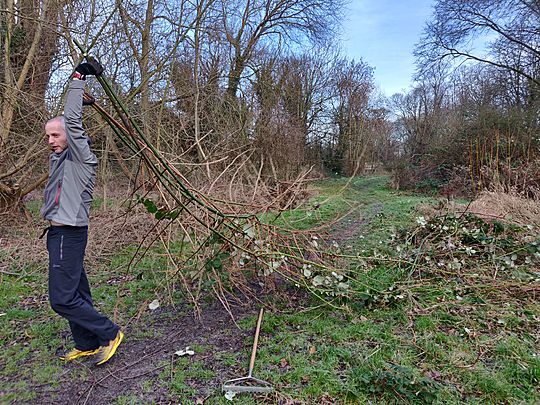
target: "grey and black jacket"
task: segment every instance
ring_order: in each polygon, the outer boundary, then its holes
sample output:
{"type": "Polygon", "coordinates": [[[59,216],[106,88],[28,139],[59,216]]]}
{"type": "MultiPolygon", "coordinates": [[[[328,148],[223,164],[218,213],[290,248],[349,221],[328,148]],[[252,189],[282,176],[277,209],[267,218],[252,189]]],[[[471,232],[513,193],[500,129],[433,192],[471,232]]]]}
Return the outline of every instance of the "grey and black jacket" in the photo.
{"type": "Polygon", "coordinates": [[[49,178],[44,193],[44,203],[41,209],[41,214],[44,219],[71,226],[88,226],[89,211],[95,179],[96,170],[98,162],[96,157],[90,150],[89,140],[82,127],[82,100],[85,82],[80,80],[72,80],[69,84],[64,110],[65,125],[68,147],[60,153],[51,153],[49,161],[49,178]]]}

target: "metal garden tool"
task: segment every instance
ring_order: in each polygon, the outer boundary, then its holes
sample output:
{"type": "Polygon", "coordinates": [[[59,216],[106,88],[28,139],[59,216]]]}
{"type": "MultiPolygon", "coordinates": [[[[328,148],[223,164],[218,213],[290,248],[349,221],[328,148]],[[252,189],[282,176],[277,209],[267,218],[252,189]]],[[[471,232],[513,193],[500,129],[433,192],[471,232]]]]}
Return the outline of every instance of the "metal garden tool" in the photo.
{"type": "Polygon", "coordinates": [[[263,308],[261,308],[258,319],[255,334],[249,367],[248,375],[244,377],[232,379],[227,381],[223,384],[222,389],[225,392],[239,393],[246,392],[250,392],[261,393],[270,392],[274,389],[269,382],[253,377],[253,371],[255,360],[260,329],[263,313],[263,308]]]}

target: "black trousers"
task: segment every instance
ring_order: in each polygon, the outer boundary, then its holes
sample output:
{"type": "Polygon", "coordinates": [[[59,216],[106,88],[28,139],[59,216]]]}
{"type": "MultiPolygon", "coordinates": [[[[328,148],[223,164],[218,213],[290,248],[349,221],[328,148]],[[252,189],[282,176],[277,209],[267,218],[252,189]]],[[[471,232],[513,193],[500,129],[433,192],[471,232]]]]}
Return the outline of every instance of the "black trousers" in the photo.
{"type": "Polygon", "coordinates": [[[107,344],[114,339],[119,328],[105,316],[100,314],[93,306],[88,280],[84,270],[83,263],[88,234],[88,227],[51,226],[47,236],[47,247],[49,254],[49,298],[52,309],[57,313],[68,320],[75,343],[75,347],[80,350],[91,350],[107,344]]]}

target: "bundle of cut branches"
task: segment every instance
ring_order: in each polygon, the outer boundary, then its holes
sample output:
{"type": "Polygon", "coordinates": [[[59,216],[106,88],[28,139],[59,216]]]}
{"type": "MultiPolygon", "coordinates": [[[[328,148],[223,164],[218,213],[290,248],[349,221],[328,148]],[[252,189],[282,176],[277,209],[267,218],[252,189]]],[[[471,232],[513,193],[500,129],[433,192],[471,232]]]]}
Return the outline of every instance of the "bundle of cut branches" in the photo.
{"type": "MultiPolygon", "coordinates": [[[[294,230],[272,224],[267,215],[261,221],[261,210],[250,212],[244,204],[220,200],[205,194],[193,187],[174,164],[168,161],[150,141],[106,78],[101,75],[96,78],[104,91],[116,115],[110,113],[98,103],[91,104],[111,128],[119,140],[141,159],[143,165],[151,175],[155,186],[159,186],[162,196],[159,202],[147,195],[138,196],[137,200],[157,220],[149,233],[157,241],[166,230],[174,227],[181,232],[182,246],[179,251],[167,252],[176,269],[175,274],[182,280],[188,296],[196,305],[199,299],[202,286],[210,287],[224,305],[228,306],[228,301],[240,297],[256,298],[262,286],[275,285],[284,281],[297,287],[303,287],[330,304],[334,299],[349,295],[346,271],[339,269],[333,253],[317,242],[320,238],[315,232],[307,230],[294,230]]],[[[290,199],[289,195],[305,179],[302,177],[290,184],[276,200],[283,208],[283,199],[290,199]]],[[[85,49],[78,43],[77,45],[86,57],[85,49]]],[[[137,254],[144,255],[146,249],[139,249],[137,254]]],[[[282,211],[278,210],[274,217],[278,217],[282,211]]],[[[134,256],[132,263],[137,262],[134,256]]]]}

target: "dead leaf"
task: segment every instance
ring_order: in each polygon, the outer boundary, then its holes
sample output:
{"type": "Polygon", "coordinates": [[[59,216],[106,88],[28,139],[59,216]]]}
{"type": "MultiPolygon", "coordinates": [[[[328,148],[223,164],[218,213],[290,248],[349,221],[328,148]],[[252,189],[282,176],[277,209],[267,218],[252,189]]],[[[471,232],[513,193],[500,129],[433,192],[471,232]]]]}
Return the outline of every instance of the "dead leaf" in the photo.
{"type": "Polygon", "coordinates": [[[474,331],[466,327],[465,326],[464,330],[466,333],[468,337],[472,338],[476,338],[478,336],[477,332],[474,331]]]}
{"type": "Polygon", "coordinates": [[[311,346],[309,349],[309,351],[308,351],[310,355],[314,355],[312,354],[316,353],[317,350],[316,350],[315,346],[311,346]]]}
{"type": "Polygon", "coordinates": [[[183,356],[187,355],[191,356],[195,354],[195,353],[193,350],[192,351],[188,345],[185,349],[176,351],[175,354],[179,356],[183,356]]]}
{"type": "Polygon", "coordinates": [[[154,300],[148,305],[149,309],[153,311],[153,310],[157,309],[160,305],[158,300],[156,299],[154,300]]]}
{"type": "Polygon", "coordinates": [[[227,400],[232,401],[236,394],[236,392],[231,391],[227,391],[224,395],[227,400]]]}
{"type": "Polygon", "coordinates": [[[285,399],[285,402],[280,402],[280,405],[300,405],[301,403],[289,398],[285,399]]]}
{"type": "Polygon", "coordinates": [[[364,322],[368,320],[368,318],[362,315],[363,316],[361,316],[357,318],[353,318],[352,323],[354,324],[358,324],[362,322],[364,322]]]}
{"type": "Polygon", "coordinates": [[[434,380],[439,380],[441,376],[441,373],[437,371],[433,370],[435,371],[428,371],[424,374],[428,377],[434,380]]]}
{"type": "Polygon", "coordinates": [[[281,368],[285,368],[288,364],[288,363],[287,359],[283,358],[280,361],[280,366],[281,368]]]}

